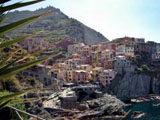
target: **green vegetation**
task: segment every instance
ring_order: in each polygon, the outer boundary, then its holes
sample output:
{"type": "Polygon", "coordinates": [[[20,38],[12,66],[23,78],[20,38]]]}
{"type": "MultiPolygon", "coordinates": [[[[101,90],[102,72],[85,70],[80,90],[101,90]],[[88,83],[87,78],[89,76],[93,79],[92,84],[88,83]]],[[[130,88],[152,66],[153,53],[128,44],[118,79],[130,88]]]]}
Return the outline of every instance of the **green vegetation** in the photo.
{"type": "MultiPolygon", "coordinates": [[[[25,91],[15,92],[17,93],[12,93],[4,91],[6,89],[13,89],[8,87],[15,86],[16,86],[18,90],[19,82],[14,76],[19,72],[23,70],[33,66],[44,61],[48,59],[48,57],[46,57],[39,59],[34,60],[32,59],[27,59],[33,56],[32,55],[28,55],[28,53],[24,52],[17,47],[16,44],[21,41],[33,36],[34,35],[27,35],[11,40],[13,39],[6,39],[5,35],[9,32],[14,30],[41,17],[43,15],[37,15],[31,17],[16,21],[12,23],[10,23],[6,25],[1,25],[0,28],[1,41],[0,42],[0,53],[1,57],[0,62],[0,87],[2,91],[0,94],[0,110],[4,110],[6,107],[7,106],[13,106],[22,110],[25,110],[24,104],[24,101],[22,97],[19,97],[26,93],[33,92],[37,91],[37,89],[33,89],[25,91]]],[[[13,9],[28,5],[35,3],[40,2],[39,0],[34,0],[29,2],[21,3],[17,3],[5,6],[2,4],[8,2],[8,0],[4,0],[0,2],[0,21],[1,23],[4,19],[4,12],[6,12],[13,9]]],[[[36,84],[34,80],[29,81],[33,84],[36,84]]],[[[14,120],[15,115],[11,116],[14,120]]],[[[23,118],[25,118],[24,115],[23,118]]]]}
{"type": "MultiPolygon", "coordinates": [[[[11,101],[8,105],[8,106],[12,106],[16,108],[21,110],[26,111],[25,105],[24,102],[25,102],[23,98],[18,96],[17,98],[16,96],[16,101],[11,101]]],[[[16,120],[17,120],[17,114],[16,116],[15,111],[11,110],[12,111],[8,112],[9,115],[8,116],[13,119],[16,120]]],[[[13,93],[6,91],[2,91],[4,92],[0,92],[0,95],[1,97],[13,94],[13,93]]],[[[27,116],[23,114],[20,113],[21,117],[25,120],[27,120],[27,116]]]]}
{"type": "Polygon", "coordinates": [[[20,11],[10,12],[6,15],[6,19],[4,20],[3,24],[6,24],[14,22],[21,19],[26,19],[24,18],[30,17],[34,15],[38,15],[44,13],[48,11],[54,11],[50,15],[42,17],[36,21],[24,26],[21,28],[14,30],[14,32],[10,32],[9,35],[13,37],[11,38],[16,38],[20,36],[21,35],[31,34],[36,32],[37,31],[42,30],[43,32],[41,35],[41,37],[45,38],[52,44],[58,41],[64,40],[65,39],[70,38],[74,40],[74,42],[84,42],[90,44],[93,42],[97,43],[100,41],[107,41],[107,40],[104,36],[97,32],[89,28],[78,21],[74,19],[70,18],[61,12],[60,10],[50,6],[46,8],[42,8],[35,11],[20,11]]]}

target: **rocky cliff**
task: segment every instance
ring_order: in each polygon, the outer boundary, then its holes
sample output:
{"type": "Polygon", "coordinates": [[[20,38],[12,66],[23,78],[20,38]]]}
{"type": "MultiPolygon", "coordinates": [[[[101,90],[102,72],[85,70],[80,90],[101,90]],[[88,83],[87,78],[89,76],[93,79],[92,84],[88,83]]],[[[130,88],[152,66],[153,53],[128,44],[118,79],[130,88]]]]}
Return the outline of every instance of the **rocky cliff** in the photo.
{"type": "Polygon", "coordinates": [[[150,94],[159,94],[160,92],[160,80],[151,76],[152,75],[142,73],[134,72],[128,72],[123,75],[120,75],[118,74],[115,79],[114,79],[109,87],[110,90],[109,91],[110,93],[116,95],[119,99],[124,100],[129,100],[135,98],[141,97],[145,97],[149,95],[150,94]]]}

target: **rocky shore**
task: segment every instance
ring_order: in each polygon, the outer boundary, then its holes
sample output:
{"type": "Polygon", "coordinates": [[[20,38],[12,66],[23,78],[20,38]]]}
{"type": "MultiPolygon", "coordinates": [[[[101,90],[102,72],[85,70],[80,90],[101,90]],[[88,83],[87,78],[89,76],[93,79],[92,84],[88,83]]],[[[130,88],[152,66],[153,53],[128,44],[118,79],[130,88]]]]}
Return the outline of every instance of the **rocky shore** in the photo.
{"type": "MultiPolygon", "coordinates": [[[[61,103],[60,104],[60,100],[57,96],[55,103],[53,100],[48,100],[48,107],[44,106],[45,105],[41,103],[43,102],[35,103],[34,104],[27,106],[29,107],[28,112],[35,114],[43,118],[45,118],[45,120],[73,120],[71,119],[78,120],[91,120],[89,119],[98,120],[117,120],[124,119],[129,113],[127,113],[130,110],[132,110],[132,105],[135,104],[148,103],[155,100],[159,100],[160,98],[159,96],[155,96],[160,92],[160,84],[158,79],[146,74],[139,73],[135,71],[136,72],[128,72],[123,75],[117,75],[108,88],[105,88],[109,94],[106,93],[102,96],[101,97],[83,101],[80,102],[80,101],[75,104],[75,108],[73,104],[71,109],[60,107],[61,103]],[[121,101],[129,101],[130,103],[131,104],[126,104],[121,101]],[[124,107],[125,109],[127,105],[128,111],[124,111],[124,107]]],[[[136,120],[141,120],[143,118],[145,120],[147,115],[143,111],[138,111],[134,110],[136,111],[132,111],[129,119],[136,120]]],[[[153,104],[152,107],[159,106],[159,104],[153,104]]],[[[35,120],[32,118],[30,118],[30,120],[35,120]]],[[[69,103],[68,106],[70,106],[69,103]]]]}
{"type": "MultiPolygon", "coordinates": [[[[124,103],[115,97],[108,94],[104,94],[103,96],[97,99],[90,100],[83,102],[79,103],[79,107],[75,109],[71,109],[55,108],[43,107],[41,103],[36,103],[28,105],[29,108],[28,111],[29,112],[33,114],[37,115],[47,120],[67,120],[71,119],[78,120],[87,120],[93,119],[98,120],[102,119],[109,120],[116,120],[120,119],[124,117],[126,113],[123,109],[123,108],[125,105],[125,103],[124,103]]],[[[34,120],[34,118],[30,118],[30,120],[34,120]]]]}

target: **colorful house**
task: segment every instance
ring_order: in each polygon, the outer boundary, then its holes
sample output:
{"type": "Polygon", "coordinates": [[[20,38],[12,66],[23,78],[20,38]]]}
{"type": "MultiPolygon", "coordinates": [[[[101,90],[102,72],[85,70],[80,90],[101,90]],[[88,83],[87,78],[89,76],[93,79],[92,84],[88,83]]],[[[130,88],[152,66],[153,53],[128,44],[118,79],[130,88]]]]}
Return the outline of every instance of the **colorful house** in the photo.
{"type": "Polygon", "coordinates": [[[65,80],[68,81],[72,81],[73,79],[73,69],[72,68],[68,68],[67,70],[66,68],[65,76],[65,80]]]}
{"type": "Polygon", "coordinates": [[[142,43],[138,43],[140,44],[136,44],[134,47],[134,50],[135,54],[140,53],[151,53],[151,45],[150,44],[142,43]]]}
{"type": "Polygon", "coordinates": [[[130,72],[135,70],[135,68],[132,64],[131,66],[131,61],[125,58],[127,57],[124,56],[117,56],[115,60],[115,63],[114,70],[119,73],[122,73],[128,71],[126,72],[130,72]]]}
{"type": "Polygon", "coordinates": [[[85,64],[84,65],[80,65],[76,66],[76,70],[84,70],[88,72],[92,71],[92,69],[93,69],[91,65],[85,64]]]}
{"type": "Polygon", "coordinates": [[[134,56],[134,45],[126,45],[125,48],[125,56],[135,57],[134,56]]]}
{"type": "Polygon", "coordinates": [[[112,69],[106,69],[108,70],[104,70],[104,71],[100,73],[99,78],[100,81],[103,86],[109,85],[114,78],[115,78],[116,74],[116,72],[112,69]]]}
{"type": "Polygon", "coordinates": [[[100,73],[104,70],[103,69],[102,67],[95,67],[94,69],[93,67],[92,74],[93,77],[92,77],[94,81],[96,81],[100,79],[98,78],[100,73]]]}
{"type": "Polygon", "coordinates": [[[103,68],[106,69],[114,69],[114,66],[115,60],[111,59],[107,59],[109,60],[105,60],[103,63],[103,68]]]}
{"type": "Polygon", "coordinates": [[[88,80],[88,75],[87,71],[83,70],[74,70],[73,73],[73,82],[87,82],[88,80]]]}

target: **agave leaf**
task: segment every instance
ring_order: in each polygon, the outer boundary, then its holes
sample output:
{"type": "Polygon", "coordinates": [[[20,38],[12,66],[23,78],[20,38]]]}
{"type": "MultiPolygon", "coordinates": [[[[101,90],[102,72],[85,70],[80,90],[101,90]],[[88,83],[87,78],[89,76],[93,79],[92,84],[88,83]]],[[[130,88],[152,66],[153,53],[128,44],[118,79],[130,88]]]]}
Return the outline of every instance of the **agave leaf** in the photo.
{"type": "Polygon", "coordinates": [[[7,68],[9,68],[14,64],[16,63],[16,60],[14,61],[10,63],[9,63],[0,69],[0,73],[4,72],[7,68]]]}
{"type": "Polygon", "coordinates": [[[44,61],[48,59],[48,57],[44,57],[44,58],[37,60],[31,61],[27,63],[20,65],[10,68],[5,69],[4,71],[0,73],[0,80],[11,76],[14,75],[19,72],[23,70],[33,66],[44,61]]]}
{"type": "Polygon", "coordinates": [[[17,21],[13,23],[0,27],[0,35],[4,35],[6,33],[11,31],[24,25],[33,21],[34,20],[35,20],[40,17],[41,17],[41,15],[37,15],[37,16],[30,17],[22,20],[17,21]]]}
{"type": "Polygon", "coordinates": [[[1,4],[5,3],[11,0],[1,0],[0,3],[1,4]]]}
{"type": "Polygon", "coordinates": [[[0,97],[0,109],[5,106],[10,102],[14,100],[16,97],[21,96],[27,93],[34,92],[39,90],[41,89],[30,89],[32,90],[23,91],[19,91],[21,92],[14,93],[0,97]]]}
{"type": "Polygon", "coordinates": [[[1,96],[0,99],[0,103],[2,103],[2,102],[10,99],[14,99],[15,97],[22,96],[24,94],[37,91],[41,89],[30,89],[32,90],[21,91],[16,93],[8,94],[10,95],[1,96]]]}
{"type": "Polygon", "coordinates": [[[13,40],[7,41],[1,44],[0,45],[0,50],[2,50],[2,49],[7,47],[13,44],[21,41],[26,39],[27,38],[33,36],[31,35],[27,35],[22,37],[21,37],[15,40],[13,40]]]}
{"type": "Polygon", "coordinates": [[[37,51],[32,54],[34,56],[39,54],[47,50],[48,50],[49,46],[48,46],[45,48],[37,51]]]}
{"type": "MultiPolygon", "coordinates": [[[[1,74],[3,74],[3,72],[8,72],[8,70],[12,69],[11,66],[15,64],[16,64],[16,63],[31,57],[31,56],[35,55],[36,54],[35,53],[31,55],[26,56],[28,57],[23,58],[23,56],[22,56],[11,63],[7,64],[7,65],[0,69],[0,80],[1,78],[1,74]]],[[[49,59],[53,58],[62,54],[62,52],[61,52],[59,53],[58,53],[49,57],[46,57],[44,58],[45,60],[42,60],[42,62],[46,60],[49,59]]],[[[37,54],[41,51],[38,51],[38,53],[36,53],[37,54]]],[[[23,71],[25,69],[24,67],[23,71]]],[[[24,65],[23,63],[22,65],[24,65]]],[[[34,66],[33,64],[32,66],[34,66]]],[[[18,67],[17,65],[16,67],[18,67]]],[[[29,68],[28,66],[27,68],[29,68]]],[[[25,55],[24,54],[24,56],[25,56],[25,55]]],[[[42,57],[42,59],[43,59],[43,58],[42,57]]],[[[41,60],[41,59],[40,58],[40,60],[41,60]]],[[[38,60],[37,59],[37,61],[38,61],[38,60]]],[[[31,62],[32,62],[32,61],[31,60],[31,62]]],[[[33,62],[34,62],[34,61],[33,60],[33,62]]],[[[35,64],[36,64],[36,63],[35,62],[35,64]]],[[[37,62],[37,64],[38,64],[38,63],[37,62]]],[[[22,71],[22,70],[21,69],[21,71],[22,71]]],[[[20,71],[19,70],[19,72],[20,72],[20,71]]],[[[6,77],[7,77],[7,76],[6,75],[6,77]]],[[[2,76],[2,78],[3,78],[3,77],[2,76]]]]}
{"type": "Polygon", "coordinates": [[[22,3],[20,2],[6,6],[4,6],[0,7],[0,11],[1,13],[11,10],[22,7],[26,6],[40,2],[45,1],[43,0],[35,0],[31,1],[22,3]]]}
{"type": "Polygon", "coordinates": [[[6,61],[7,62],[12,59],[12,58],[20,49],[21,48],[17,48],[15,51],[10,53],[10,55],[3,59],[0,63],[0,68],[4,67],[6,65],[6,61]]]}
{"type": "Polygon", "coordinates": [[[19,57],[10,63],[7,64],[0,69],[0,73],[1,73],[7,69],[8,68],[13,66],[11,65],[13,65],[28,58],[30,58],[27,56],[31,56],[27,54],[27,53],[19,57]]]}
{"type": "Polygon", "coordinates": [[[0,110],[5,107],[8,103],[12,101],[11,99],[10,99],[6,101],[1,104],[0,105],[0,110]]]}
{"type": "MultiPolygon", "coordinates": [[[[50,47],[51,46],[47,46],[46,48],[39,50],[35,52],[33,51],[36,50],[40,45],[41,44],[38,45],[30,51],[29,52],[30,54],[23,55],[21,58],[22,59],[17,59],[16,62],[20,62],[28,58],[32,58],[32,56],[34,56],[38,55],[43,52],[49,49],[50,47]],[[37,48],[37,46],[38,46],[38,47],[37,48]],[[34,53],[33,54],[33,52],[34,52],[34,53]]],[[[59,55],[57,54],[52,57],[59,55]]]]}
{"type": "Polygon", "coordinates": [[[32,53],[40,47],[45,43],[47,42],[45,41],[42,42],[35,47],[28,52],[31,53],[32,53]]]}
{"type": "Polygon", "coordinates": [[[15,100],[9,104],[12,106],[18,104],[16,103],[20,104],[29,103],[33,103],[42,99],[43,98],[27,98],[29,99],[24,99],[24,101],[20,102],[18,101],[20,100],[15,100]]]}
{"type": "Polygon", "coordinates": [[[6,15],[2,14],[0,16],[0,23],[4,20],[5,16],[6,15]]]}

